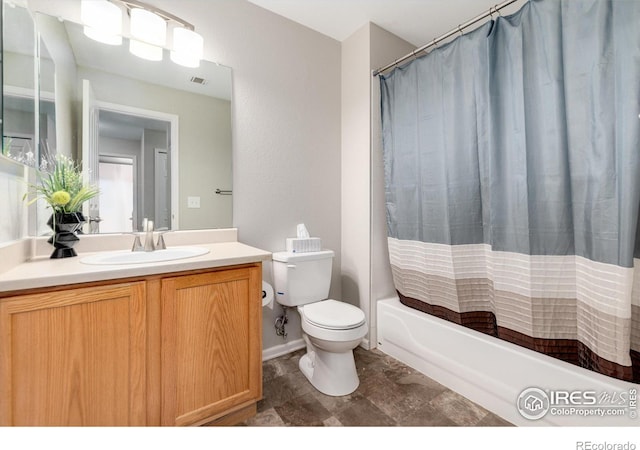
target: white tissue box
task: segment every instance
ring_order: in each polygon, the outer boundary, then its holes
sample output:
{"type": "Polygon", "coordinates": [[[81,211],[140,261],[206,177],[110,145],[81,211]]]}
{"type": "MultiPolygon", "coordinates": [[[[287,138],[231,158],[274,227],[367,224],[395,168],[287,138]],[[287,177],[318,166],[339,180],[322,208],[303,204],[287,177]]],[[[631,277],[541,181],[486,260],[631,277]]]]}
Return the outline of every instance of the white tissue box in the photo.
{"type": "Polygon", "coordinates": [[[308,238],[286,238],[286,251],[289,252],[299,253],[320,251],[322,250],[321,239],[316,237],[312,237],[308,238]]]}

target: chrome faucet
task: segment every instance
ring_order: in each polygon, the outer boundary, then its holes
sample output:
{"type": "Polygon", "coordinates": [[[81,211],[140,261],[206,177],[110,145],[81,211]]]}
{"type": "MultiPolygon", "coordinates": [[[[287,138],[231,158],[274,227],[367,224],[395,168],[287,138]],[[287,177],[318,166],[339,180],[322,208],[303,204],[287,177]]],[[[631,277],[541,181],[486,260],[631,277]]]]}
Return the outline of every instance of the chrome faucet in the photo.
{"type": "Polygon", "coordinates": [[[166,249],[166,244],[163,235],[171,230],[165,227],[158,228],[157,230],[154,230],[154,222],[144,217],[143,224],[143,229],[142,233],[138,232],[133,232],[134,238],[134,242],[131,251],[134,252],[140,251],[151,252],[157,250],[162,250],[166,249]],[[154,244],[154,231],[156,231],[158,236],[157,239],[157,243],[154,244]],[[143,232],[145,235],[145,240],[143,245],[140,237],[143,232]]]}
{"type": "Polygon", "coordinates": [[[149,252],[156,250],[156,248],[161,249],[167,248],[164,243],[164,239],[161,238],[162,236],[159,237],[157,247],[154,243],[154,226],[153,221],[144,218],[143,223],[143,233],[145,233],[145,240],[143,245],[140,238],[141,233],[133,232],[134,237],[135,235],[134,242],[132,248],[132,252],[142,251],[149,252]]]}
{"type": "Polygon", "coordinates": [[[154,237],[153,230],[154,232],[153,225],[153,220],[146,220],[146,225],[145,229],[146,233],[144,247],[144,252],[150,252],[155,250],[154,237]]]}

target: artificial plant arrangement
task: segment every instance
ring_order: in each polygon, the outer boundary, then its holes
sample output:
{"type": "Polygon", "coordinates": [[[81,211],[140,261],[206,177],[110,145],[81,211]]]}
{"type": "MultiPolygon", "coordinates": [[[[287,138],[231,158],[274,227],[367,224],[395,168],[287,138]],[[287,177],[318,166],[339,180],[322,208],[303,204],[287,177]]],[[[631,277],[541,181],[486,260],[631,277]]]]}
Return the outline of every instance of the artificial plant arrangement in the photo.
{"type": "Polygon", "coordinates": [[[38,182],[29,186],[31,191],[24,195],[26,199],[31,193],[35,197],[29,201],[29,205],[40,198],[46,201],[54,213],[62,214],[67,213],[77,213],[81,211],[83,203],[97,195],[99,191],[96,187],[84,183],[81,171],[78,165],[68,157],[63,155],[57,155],[53,162],[46,165],[43,170],[38,171],[38,182]]]}
{"type": "Polygon", "coordinates": [[[60,258],[72,256],[76,256],[76,252],[72,247],[78,239],[75,233],[85,221],[81,211],[83,203],[99,194],[97,187],[87,184],[83,180],[82,173],[78,165],[68,157],[63,155],[57,155],[52,162],[45,163],[37,175],[37,183],[29,185],[29,191],[24,195],[25,199],[33,195],[28,204],[31,204],[39,199],[43,199],[53,211],[52,215],[47,223],[54,231],[54,235],[48,240],[56,248],[50,258],[60,258]]]}

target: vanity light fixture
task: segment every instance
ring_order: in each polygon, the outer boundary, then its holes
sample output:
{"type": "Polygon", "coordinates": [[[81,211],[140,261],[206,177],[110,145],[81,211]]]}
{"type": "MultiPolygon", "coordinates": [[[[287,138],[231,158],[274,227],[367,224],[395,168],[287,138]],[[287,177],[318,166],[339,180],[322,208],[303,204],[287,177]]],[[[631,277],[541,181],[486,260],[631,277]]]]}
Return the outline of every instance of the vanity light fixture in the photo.
{"type": "Polygon", "coordinates": [[[130,30],[131,36],[129,49],[131,53],[141,58],[153,61],[158,61],[162,60],[163,52],[162,46],[166,43],[166,37],[167,23],[162,17],[148,10],[136,7],[130,10],[130,30]]]}
{"type": "Polygon", "coordinates": [[[198,67],[203,56],[203,37],[195,32],[193,25],[174,15],[153,6],[137,0],[81,0],[81,15],[86,35],[94,40],[119,46],[122,42],[122,17],[123,9],[127,12],[130,18],[130,53],[147,60],[158,61],[163,59],[163,48],[169,48],[172,62],[191,68],[198,67]],[[167,46],[167,27],[172,24],[173,33],[172,46],[167,46]],[[115,15],[119,25],[115,25],[115,15]]]}
{"type": "Polygon", "coordinates": [[[81,20],[84,26],[84,34],[94,40],[111,45],[121,45],[122,41],[122,11],[117,5],[106,0],[81,0],[81,20]]]}
{"type": "Polygon", "coordinates": [[[172,61],[183,66],[194,68],[199,67],[200,61],[203,57],[203,38],[192,30],[176,27],[173,32],[173,48],[170,55],[172,61]]]}

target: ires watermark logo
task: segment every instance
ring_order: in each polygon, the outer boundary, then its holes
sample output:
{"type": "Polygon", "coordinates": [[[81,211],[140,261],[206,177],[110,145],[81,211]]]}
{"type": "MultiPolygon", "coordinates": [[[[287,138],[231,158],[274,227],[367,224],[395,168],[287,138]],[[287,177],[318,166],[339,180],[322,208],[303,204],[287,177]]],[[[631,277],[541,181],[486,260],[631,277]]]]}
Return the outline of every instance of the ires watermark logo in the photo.
{"type": "Polygon", "coordinates": [[[525,418],[531,420],[538,420],[545,416],[550,411],[550,399],[546,392],[539,388],[531,387],[522,391],[517,400],[517,407],[520,414],[525,418]]]}
{"type": "Polygon", "coordinates": [[[637,389],[633,388],[627,391],[613,392],[598,392],[590,390],[545,390],[535,387],[531,387],[522,391],[517,400],[517,409],[524,418],[531,420],[539,420],[548,414],[558,416],[597,416],[601,417],[608,416],[622,416],[626,415],[633,420],[637,417],[637,389]]]}

